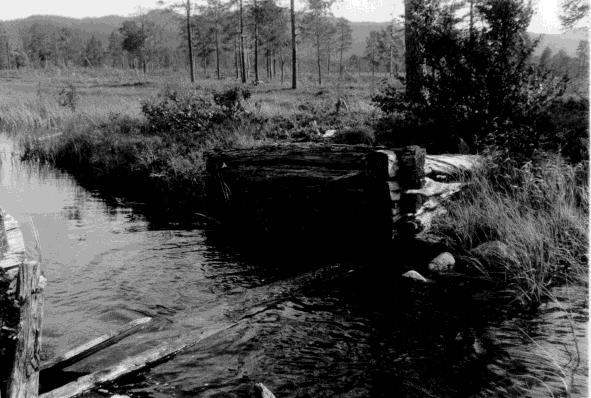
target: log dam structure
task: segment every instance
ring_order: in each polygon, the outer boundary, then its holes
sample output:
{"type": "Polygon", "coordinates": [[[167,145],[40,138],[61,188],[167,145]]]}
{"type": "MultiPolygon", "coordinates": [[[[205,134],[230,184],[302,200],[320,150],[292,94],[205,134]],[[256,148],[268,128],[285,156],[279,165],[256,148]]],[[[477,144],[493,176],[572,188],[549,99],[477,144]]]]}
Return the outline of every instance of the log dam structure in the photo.
{"type": "Polygon", "coordinates": [[[462,176],[475,168],[479,160],[478,156],[462,155],[443,155],[427,156],[425,149],[417,146],[394,148],[325,144],[286,144],[243,149],[218,150],[207,153],[207,189],[211,213],[241,239],[260,239],[264,242],[302,242],[342,248],[379,246],[401,236],[413,236],[429,228],[432,218],[443,211],[441,201],[460,190],[462,176]]]}

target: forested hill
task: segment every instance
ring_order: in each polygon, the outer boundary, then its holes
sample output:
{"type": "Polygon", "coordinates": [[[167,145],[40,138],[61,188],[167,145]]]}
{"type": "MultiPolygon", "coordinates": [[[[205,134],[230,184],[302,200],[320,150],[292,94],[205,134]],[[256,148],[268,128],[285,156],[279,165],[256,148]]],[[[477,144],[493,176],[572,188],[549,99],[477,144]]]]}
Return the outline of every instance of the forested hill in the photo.
{"type": "MultiPolygon", "coordinates": [[[[1,22],[13,37],[17,37],[18,32],[26,29],[35,23],[45,23],[61,27],[67,27],[75,31],[84,39],[89,39],[92,35],[101,40],[105,46],[112,31],[119,28],[123,22],[134,18],[114,15],[92,18],[77,19],[50,15],[35,15],[24,19],[5,21],[1,22]]],[[[540,54],[547,45],[554,52],[564,49],[568,55],[574,56],[579,42],[588,38],[588,31],[585,27],[559,34],[547,34],[531,33],[532,37],[541,37],[541,41],[536,50],[536,54],[540,54]]],[[[166,11],[150,11],[146,17],[160,27],[163,33],[165,43],[173,48],[177,48],[180,42],[179,33],[179,27],[176,14],[166,11]]],[[[371,31],[384,29],[389,23],[367,22],[351,22],[353,43],[352,48],[348,51],[348,55],[353,54],[362,55],[365,48],[365,41],[371,31]]]]}

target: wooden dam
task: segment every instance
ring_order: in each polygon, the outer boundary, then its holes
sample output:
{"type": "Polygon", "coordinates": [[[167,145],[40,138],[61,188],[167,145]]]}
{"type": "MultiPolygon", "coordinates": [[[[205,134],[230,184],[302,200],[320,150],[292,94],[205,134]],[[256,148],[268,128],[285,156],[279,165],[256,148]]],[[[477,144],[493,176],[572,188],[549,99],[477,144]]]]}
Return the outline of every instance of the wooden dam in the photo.
{"type": "Polygon", "coordinates": [[[472,169],[478,161],[476,157],[467,155],[427,156],[424,149],[416,146],[392,149],[344,145],[288,144],[245,149],[222,150],[210,153],[207,160],[208,190],[212,212],[216,218],[242,238],[257,237],[279,241],[332,244],[338,247],[376,245],[386,243],[397,237],[413,235],[429,227],[432,217],[441,212],[440,201],[460,189],[461,183],[449,181],[472,169]]]}

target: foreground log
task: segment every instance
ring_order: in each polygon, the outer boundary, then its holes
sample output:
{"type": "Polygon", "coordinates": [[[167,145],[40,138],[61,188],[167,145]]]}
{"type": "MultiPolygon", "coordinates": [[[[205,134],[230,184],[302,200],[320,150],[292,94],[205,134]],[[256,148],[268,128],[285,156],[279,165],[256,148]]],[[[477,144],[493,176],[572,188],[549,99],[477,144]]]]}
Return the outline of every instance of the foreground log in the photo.
{"type": "Polygon", "coordinates": [[[133,321],[116,330],[98,337],[88,342],[42,364],[41,369],[42,372],[51,372],[63,369],[101,350],[111,346],[134,333],[140,330],[153,319],[149,317],[145,317],[133,321]]]}
{"type": "Polygon", "coordinates": [[[40,398],[68,398],[75,397],[83,393],[97,388],[106,383],[111,382],[123,376],[128,375],[159,364],[173,357],[182,351],[194,346],[204,339],[211,337],[228,329],[235,326],[236,322],[225,327],[205,332],[197,338],[191,337],[184,337],[170,343],[164,343],[152,349],[143,352],[137,355],[130,357],[111,367],[91,373],[63,386],[41,395],[40,398]]]}

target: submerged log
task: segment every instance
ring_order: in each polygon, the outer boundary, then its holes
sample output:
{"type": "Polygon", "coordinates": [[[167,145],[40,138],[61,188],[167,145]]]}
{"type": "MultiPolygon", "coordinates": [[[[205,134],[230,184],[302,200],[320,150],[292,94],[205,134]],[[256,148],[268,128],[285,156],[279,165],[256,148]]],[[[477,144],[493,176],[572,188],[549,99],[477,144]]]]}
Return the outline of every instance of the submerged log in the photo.
{"type": "Polygon", "coordinates": [[[173,342],[160,344],[159,346],[130,357],[111,367],[83,376],[76,380],[63,386],[41,395],[40,398],[68,398],[75,397],[86,392],[94,389],[106,383],[111,382],[121,377],[161,363],[173,357],[182,351],[194,346],[206,338],[211,337],[228,329],[236,325],[236,322],[225,327],[205,332],[197,338],[189,337],[183,337],[173,342]]]}
{"type": "Polygon", "coordinates": [[[50,360],[43,363],[41,367],[41,372],[50,372],[60,370],[80,361],[85,358],[101,350],[113,345],[132,334],[137,332],[153,319],[149,317],[145,317],[133,321],[116,330],[98,337],[86,343],[50,360]]]}

